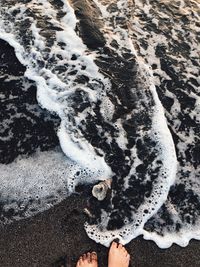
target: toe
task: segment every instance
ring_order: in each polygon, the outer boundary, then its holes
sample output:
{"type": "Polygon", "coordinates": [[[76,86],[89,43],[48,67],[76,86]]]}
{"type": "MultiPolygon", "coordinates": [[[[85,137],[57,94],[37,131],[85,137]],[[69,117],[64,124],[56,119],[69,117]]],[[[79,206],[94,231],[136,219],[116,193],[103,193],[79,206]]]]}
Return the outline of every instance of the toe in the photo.
{"type": "Polygon", "coordinates": [[[87,260],[90,264],[91,260],[91,255],[88,251],[87,256],[87,260]]]}
{"type": "Polygon", "coordinates": [[[83,254],[82,259],[84,262],[87,258],[87,255],[85,254],[83,254]]]}
{"type": "Polygon", "coordinates": [[[113,241],[111,245],[111,248],[117,248],[117,243],[113,241]]]}
{"type": "Polygon", "coordinates": [[[91,255],[91,259],[92,263],[93,261],[97,261],[97,256],[96,252],[92,252],[91,255]]]}
{"type": "Polygon", "coordinates": [[[123,247],[122,244],[119,244],[118,247],[120,249],[124,248],[123,247]]]}
{"type": "Polygon", "coordinates": [[[80,267],[83,261],[82,262],[82,257],[80,257],[77,263],[76,267],[80,267]]]}
{"type": "Polygon", "coordinates": [[[122,247],[122,251],[126,254],[128,253],[126,249],[124,248],[126,247],[122,247]]]}
{"type": "Polygon", "coordinates": [[[130,260],[130,256],[131,255],[127,254],[124,260],[125,260],[126,265],[129,266],[130,260]]]}

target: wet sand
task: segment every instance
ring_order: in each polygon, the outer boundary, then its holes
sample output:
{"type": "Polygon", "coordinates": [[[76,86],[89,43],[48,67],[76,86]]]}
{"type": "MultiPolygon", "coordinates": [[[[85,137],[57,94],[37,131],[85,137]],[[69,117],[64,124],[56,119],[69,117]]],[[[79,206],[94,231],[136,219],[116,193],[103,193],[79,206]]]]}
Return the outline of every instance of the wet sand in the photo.
{"type": "MultiPolygon", "coordinates": [[[[79,255],[87,251],[97,251],[99,258],[99,267],[107,267],[107,257],[108,249],[90,240],[85,233],[83,225],[86,218],[83,212],[86,203],[84,197],[77,196],[72,196],[50,209],[29,219],[19,221],[5,226],[0,229],[0,267],[40,267],[61,266],[74,267],[79,255]]],[[[182,248],[175,245],[168,249],[164,250],[160,249],[151,241],[146,241],[141,238],[137,238],[131,242],[126,246],[131,256],[131,267],[167,267],[171,266],[176,267],[185,267],[187,266],[196,267],[200,266],[200,242],[193,240],[186,248],[182,248]]]]}
{"type": "MultiPolygon", "coordinates": [[[[57,267],[63,265],[68,267],[75,266],[78,258],[81,254],[87,251],[97,251],[99,258],[99,267],[107,267],[107,257],[108,249],[92,241],[86,234],[83,226],[86,219],[83,210],[86,205],[86,200],[80,196],[72,196],[48,210],[31,218],[12,223],[0,228],[0,267],[47,267],[52,266],[57,267]]],[[[200,242],[193,239],[185,249],[175,245],[166,250],[159,249],[156,244],[150,241],[146,241],[141,238],[137,238],[127,245],[127,249],[131,255],[131,267],[186,267],[200,267],[200,242]]],[[[86,36],[82,36],[87,45],[92,48],[103,45],[102,38],[98,29],[94,29],[94,25],[90,25],[90,20],[85,20],[89,23],[86,25],[80,24],[80,27],[90,27],[86,36]]],[[[19,71],[19,63],[13,64],[15,59],[13,55],[8,61],[14,73],[19,71]]],[[[3,50],[3,44],[0,40],[1,53],[3,50]]],[[[7,46],[5,50],[9,56],[10,52],[7,46]]],[[[53,140],[52,143],[57,145],[57,140],[53,140]]],[[[80,4],[84,1],[73,1],[80,4]]],[[[44,144],[43,138],[39,141],[44,144]]],[[[79,15],[85,16],[79,12],[79,15]]],[[[86,13],[85,17],[89,17],[86,13]]]]}

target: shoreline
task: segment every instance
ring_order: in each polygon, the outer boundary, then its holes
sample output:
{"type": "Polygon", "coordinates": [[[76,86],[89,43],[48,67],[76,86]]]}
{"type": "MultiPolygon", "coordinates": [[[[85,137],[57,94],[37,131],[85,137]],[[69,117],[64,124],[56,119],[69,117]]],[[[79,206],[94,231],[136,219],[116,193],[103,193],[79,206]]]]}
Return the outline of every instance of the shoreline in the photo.
{"type": "MultiPolygon", "coordinates": [[[[106,267],[108,248],[96,243],[88,237],[84,229],[85,216],[83,210],[86,206],[86,200],[83,196],[74,194],[49,209],[34,216],[0,227],[0,267],[24,266],[37,267],[60,266],[61,262],[66,262],[67,267],[75,266],[80,255],[88,251],[97,251],[99,258],[99,267],[106,267]]],[[[47,113],[39,107],[36,98],[36,86],[32,80],[28,86],[23,87],[18,83],[11,80],[5,81],[6,75],[15,77],[16,81],[28,81],[23,77],[25,69],[17,60],[13,49],[5,42],[0,40],[2,68],[2,94],[6,96],[9,101],[2,101],[2,113],[5,119],[3,136],[13,136],[6,133],[7,129],[7,117],[10,113],[13,117],[13,122],[8,124],[14,137],[9,139],[2,148],[2,155],[1,159],[4,165],[10,163],[20,155],[33,155],[37,150],[48,151],[59,144],[56,132],[60,122],[59,117],[47,113]],[[26,126],[25,130],[21,131],[17,124],[26,126]],[[14,117],[13,110],[17,110],[14,117]]],[[[125,246],[131,255],[131,267],[138,267],[171,267],[189,267],[200,267],[200,242],[192,239],[188,246],[184,248],[174,245],[167,249],[161,249],[152,241],[143,240],[140,236],[125,246]]],[[[158,90],[160,99],[166,111],[170,113],[175,100],[181,103],[181,109],[179,114],[182,131],[189,134],[190,125],[196,122],[189,119],[190,112],[184,115],[184,110],[190,110],[193,115],[194,99],[185,93],[195,89],[191,85],[197,81],[193,78],[190,83],[184,84],[178,77],[182,72],[175,72],[178,61],[174,63],[173,57],[166,48],[158,43],[155,51],[158,55],[158,62],[162,62],[160,70],[170,76],[167,81],[162,76],[158,76],[156,60],[152,66],[154,73],[163,82],[158,90]]],[[[100,30],[101,25],[97,25],[86,18],[93,18],[95,14],[92,10],[90,15],[77,9],[77,14],[85,20],[80,20],[79,28],[85,44],[93,49],[104,44],[100,30]]],[[[187,190],[180,180],[170,193],[169,197],[174,198],[177,209],[182,208],[183,200],[187,202],[185,208],[181,214],[186,216],[188,207],[193,217],[198,211],[199,203],[196,199],[195,191],[191,195],[191,189],[187,190]]],[[[191,147],[185,150],[193,167],[197,169],[199,162],[198,157],[199,143],[190,143],[191,147]]],[[[146,23],[152,34],[157,34],[157,29],[149,19],[146,23]]],[[[178,131],[172,131],[174,141],[178,142],[178,131]]],[[[140,40],[139,47],[145,45],[145,30],[144,35],[140,40]]],[[[166,220],[160,228],[165,227],[169,213],[160,213],[165,215],[166,220]]],[[[169,127],[173,130],[174,125],[168,116],[169,127]]],[[[153,58],[147,52],[146,56],[151,64],[153,58]]],[[[103,70],[108,68],[99,61],[99,65],[103,70]]],[[[187,44],[183,46],[182,56],[187,50],[187,44]]],[[[195,129],[198,137],[198,123],[191,129],[195,129]]],[[[71,2],[82,4],[88,1],[73,1],[71,2]]],[[[154,222],[149,224],[150,230],[154,226],[154,222]]],[[[119,72],[123,79],[124,69],[119,72]]],[[[1,206],[2,212],[4,203],[2,199],[1,206]]],[[[175,53],[177,48],[176,44],[173,48],[175,53]]],[[[188,158],[180,157],[183,161],[188,158]]],[[[196,172],[194,172],[195,180],[197,177],[196,172]]]]}
{"type": "MultiPolygon", "coordinates": [[[[80,255],[87,251],[96,251],[99,258],[99,267],[107,267],[107,258],[108,248],[96,243],[88,238],[84,229],[85,216],[83,210],[86,201],[82,196],[73,195],[48,210],[34,216],[30,218],[14,222],[11,224],[1,227],[0,232],[0,267],[23,267],[27,266],[34,267],[48,267],[52,266],[57,267],[63,262],[62,259],[67,262],[66,267],[74,267],[80,255]]],[[[140,236],[130,242],[126,247],[131,256],[131,267],[167,267],[171,266],[176,267],[184,267],[188,266],[197,267],[200,265],[200,245],[199,241],[191,240],[189,245],[184,248],[174,245],[168,249],[160,249],[154,242],[143,240],[140,236]]]]}

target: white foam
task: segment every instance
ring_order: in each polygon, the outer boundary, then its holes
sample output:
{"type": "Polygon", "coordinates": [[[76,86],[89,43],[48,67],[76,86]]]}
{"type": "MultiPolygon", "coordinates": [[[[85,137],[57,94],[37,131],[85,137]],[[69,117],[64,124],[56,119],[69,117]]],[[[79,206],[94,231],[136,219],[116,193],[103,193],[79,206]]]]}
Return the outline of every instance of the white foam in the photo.
{"type": "MultiPolygon", "coordinates": [[[[170,217],[173,213],[173,217],[172,217],[174,224],[173,226],[169,226],[169,229],[165,229],[164,225],[161,234],[158,234],[155,230],[157,229],[153,229],[153,231],[148,231],[144,229],[142,232],[144,239],[153,241],[161,248],[165,249],[170,247],[174,244],[176,244],[182,247],[184,247],[188,245],[191,239],[193,239],[200,240],[200,228],[199,230],[200,221],[198,217],[194,218],[195,219],[195,223],[188,223],[183,220],[178,212],[182,213],[175,204],[170,210],[168,207],[168,211],[170,211],[170,217]],[[175,229],[176,225],[177,221],[181,227],[178,231],[175,229]],[[176,211],[171,213],[171,209],[173,209],[176,211]]],[[[192,189],[196,196],[199,195],[199,184],[196,180],[199,175],[198,173],[197,176],[193,177],[190,174],[190,183],[192,183],[193,184],[192,189]]],[[[176,184],[181,184],[181,179],[180,181],[179,178],[181,178],[180,172],[177,176],[179,176],[177,179],[176,184]]],[[[188,189],[191,190],[191,185],[190,187],[187,183],[189,181],[182,181],[186,183],[186,190],[188,189]]],[[[160,217],[156,218],[159,223],[160,217]]],[[[193,219],[191,215],[191,220],[194,220],[193,219]]],[[[198,211],[197,209],[197,213],[198,215],[198,211]]],[[[190,205],[190,203],[187,204],[190,205]]]]}
{"type": "MultiPolygon", "coordinates": [[[[10,209],[14,209],[16,213],[19,209],[23,210],[28,205],[23,216],[27,217],[44,210],[50,208],[53,204],[58,203],[69,195],[69,182],[72,178],[74,180],[75,175],[71,168],[72,164],[60,150],[53,150],[55,151],[37,152],[28,158],[24,157],[19,157],[13,162],[9,164],[0,164],[0,171],[1,175],[0,180],[1,186],[0,190],[1,200],[4,204],[3,208],[5,212],[10,209]],[[49,198],[53,201],[52,202],[48,200],[49,198]]],[[[17,215],[12,219],[21,219],[21,217],[17,215]]]]}
{"type": "Polygon", "coordinates": [[[77,144],[76,145],[75,140],[71,141],[71,136],[67,133],[64,122],[61,122],[60,130],[58,131],[58,135],[60,142],[61,147],[64,153],[71,159],[75,162],[77,162],[80,166],[84,166],[97,176],[97,175],[101,174],[103,180],[106,177],[110,177],[112,173],[110,168],[109,167],[105,162],[104,158],[96,155],[92,146],[92,145],[87,142],[82,142],[82,143],[77,140],[77,144]]]}
{"type": "MultiPolygon", "coordinates": [[[[166,249],[170,247],[174,244],[176,244],[182,247],[186,247],[189,243],[191,239],[193,239],[200,240],[200,233],[199,226],[193,227],[189,226],[191,227],[185,227],[177,233],[165,233],[165,235],[163,236],[159,235],[155,232],[150,232],[143,230],[143,232],[142,233],[145,240],[151,240],[155,242],[160,248],[165,249],[166,249]]],[[[197,224],[199,225],[199,221],[197,224]]]]}
{"type": "MultiPolygon", "coordinates": [[[[189,27],[175,16],[171,17],[173,13],[167,12],[162,12],[158,1],[152,5],[147,1],[143,2],[135,0],[135,11],[132,17],[130,30],[132,39],[137,48],[141,61],[145,60],[150,67],[153,63],[156,67],[152,81],[159,87],[163,80],[171,80],[164,70],[161,70],[160,58],[155,53],[158,45],[163,46],[166,51],[166,55],[170,59],[174,60],[173,69],[174,73],[180,77],[180,80],[187,84],[191,77],[198,82],[198,78],[199,64],[193,64],[192,59],[199,61],[198,50],[198,40],[197,42],[198,31],[195,26],[197,21],[199,21],[199,16],[196,12],[200,6],[198,1],[194,1],[191,7],[186,1],[174,2],[170,2],[162,1],[164,5],[172,10],[172,5],[177,5],[178,8],[177,13],[186,15],[189,20],[189,27]],[[160,33],[155,30],[149,30],[140,18],[144,12],[150,22],[158,18],[160,22],[158,29],[160,33]],[[182,43],[180,36],[189,36],[183,40],[192,48],[187,51],[181,48],[176,55],[172,48],[175,42],[182,43]],[[162,24],[162,19],[170,21],[170,25],[175,25],[168,28],[167,24],[162,24]],[[141,44],[140,40],[146,40],[148,45],[145,49],[141,44]],[[151,6],[151,11],[144,8],[145,2],[151,6]],[[183,55],[185,51],[187,55],[183,55]]],[[[178,153],[178,157],[185,161],[187,152],[191,153],[191,149],[199,138],[192,127],[185,131],[179,130],[182,123],[180,115],[188,114],[194,121],[198,123],[198,103],[200,99],[198,95],[199,87],[193,84],[193,88],[192,92],[186,88],[185,89],[176,88],[191,98],[196,99],[196,104],[192,111],[185,110],[181,107],[182,99],[177,98],[176,90],[165,88],[164,95],[169,97],[173,100],[173,104],[169,113],[166,109],[166,115],[169,120],[172,129],[178,137],[179,141],[177,145],[178,153]]],[[[155,232],[150,232],[144,231],[144,238],[155,241],[161,248],[166,248],[175,243],[181,246],[186,246],[191,238],[199,239],[199,221],[195,221],[195,225],[192,226],[183,222],[178,215],[175,217],[181,221],[181,228],[178,232],[174,229],[165,232],[165,227],[162,228],[164,236],[160,236],[155,232]]],[[[184,162],[184,167],[178,163],[178,171],[176,177],[176,185],[183,184],[186,186],[187,190],[191,190],[199,196],[199,185],[197,181],[199,176],[198,171],[188,162],[184,162]],[[183,173],[187,173],[187,177],[183,177],[183,173]]]]}
{"type": "MultiPolygon", "coordinates": [[[[149,86],[147,90],[151,92],[155,105],[153,117],[152,133],[151,134],[153,140],[158,140],[160,153],[158,153],[163,164],[160,178],[157,186],[154,186],[151,196],[148,200],[151,200],[142,204],[138,211],[138,213],[133,215],[134,221],[132,224],[128,224],[120,230],[110,231],[106,231],[103,225],[106,225],[107,218],[104,219],[100,225],[92,225],[86,224],[85,227],[89,237],[102,244],[108,246],[113,239],[118,238],[122,244],[126,244],[132,239],[141,234],[143,230],[143,226],[150,217],[155,214],[165,201],[167,197],[170,187],[175,181],[177,166],[177,162],[175,149],[172,137],[168,128],[163,108],[159,100],[153,81],[153,75],[150,69],[138,56],[126,31],[118,25],[117,29],[113,33],[109,32],[108,43],[113,39],[117,40],[119,47],[120,47],[118,53],[121,54],[120,50],[124,48],[131,50],[133,55],[136,57],[139,64],[139,69],[138,74],[143,81],[141,83],[144,87],[149,86]],[[147,215],[143,210],[148,210],[147,215]]],[[[119,1],[118,4],[121,7],[118,16],[123,17],[127,15],[122,13],[127,11],[127,5],[126,1],[119,1]]],[[[113,14],[111,14],[109,19],[107,13],[105,16],[105,32],[106,32],[113,20],[113,14]]],[[[125,139],[121,136],[118,140],[120,147],[126,143],[125,139]]],[[[101,5],[99,3],[99,9],[104,10],[101,5]]],[[[127,180],[124,185],[127,187],[127,180]]],[[[98,4],[98,0],[94,2],[98,4]]],[[[102,14],[106,14],[103,10],[102,14]]],[[[130,173],[134,173],[133,169],[130,173]]],[[[130,179],[127,176],[126,179],[130,179]]]]}
{"type": "MultiPolygon", "coordinates": [[[[6,41],[15,48],[16,55],[22,64],[28,67],[25,73],[25,76],[35,81],[37,85],[37,98],[41,106],[53,112],[55,112],[61,117],[62,121],[60,129],[58,134],[63,151],[74,160],[76,160],[86,168],[90,167],[96,170],[104,170],[104,177],[108,177],[111,175],[111,171],[105,162],[102,157],[98,157],[94,152],[90,144],[85,139],[83,143],[79,142],[82,149],[78,149],[76,145],[71,141],[69,136],[66,131],[65,126],[67,124],[66,119],[68,112],[64,98],[68,94],[75,92],[76,88],[70,78],[68,78],[68,86],[63,82],[50,70],[46,69],[39,70],[31,66],[33,59],[32,52],[36,58],[40,58],[44,44],[44,38],[39,35],[40,29],[37,28],[34,21],[30,29],[36,38],[35,44],[30,55],[27,55],[23,48],[16,39],[15,33],[7,33],[4,31],[5,27],[4,26],[0,32],[0,37],[6,41]],[[51,90],[55,88],[62,88],[61,93],[57,90],[51,90]],[[64,89],[66,93],[62,93],[64,89]]],[[[109,81],[99,73],[98,68],[94,62],[94,55],[88,54],[86,51],[86,47],[76,33],[75,28],[77,21],[73,10],[66,0],[64,3],[63,11],[67,13],[62,19],[59,26],[64,30],[56,33],[57,38],[57,42],[62,42],[66,43],[65,56],[69,61],[73,54],[79,55],[79,59],[77,60],[76,65],[80,74],[85,74],[92,79],[98,79],[105,84],[105,90],[109,85],[109,81]],[[81,71],[79,66],[85,65],[87,69],[81,71]]],[[[82,90],[84,90],[89,93],[90,99],[95,102],[104,92],[100,86],[97,91],[95,91],[83,86],[82,90]]],[[[51,15],[56,18],[56,13],[52,12],[52,7],[46,1],[42,1],[42,12],[47,15],[51,15]],[[48,5],[48,10],[46,9],[48,5]]],[[[53,50],[51,50],[51,54],[58,52],[59,48],[55,43],[53,50]]],[[[36,1],[32,1],[34,5],[36,1]]]]}

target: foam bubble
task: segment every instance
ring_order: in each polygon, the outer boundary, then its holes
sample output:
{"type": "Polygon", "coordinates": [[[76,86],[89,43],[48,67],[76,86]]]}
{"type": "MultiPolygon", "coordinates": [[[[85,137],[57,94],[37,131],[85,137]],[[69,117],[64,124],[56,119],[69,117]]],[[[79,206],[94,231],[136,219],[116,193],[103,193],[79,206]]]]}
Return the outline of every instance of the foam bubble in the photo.
{"type": "Polygon", "coordinates": [[[23,213],[22,217],[29,216],[44,210],[61,201],[69,195],[69,184],[70,178],[74,177],[74,173],[71,167],[71,163],[59,149],[54,151],[42,152],[38,152],[27,158],[25,157],[19,157],[13,162],[9,164],[0,164],[1,178],[1,188],[0,192],[1,196],[1,200],[4,204],[3,209],[5,212],[5,218],[1,217],[1,221],[7,220],[6,216],[6,212],[13,210],[13,216],[10,220],[16,219],[20,219],[20,212],[23,213]]]}
{"type": "MultiPolygon", "coordinates": [[[[118,230],[114,230],[108,231],[107,228],[111,214],[107,213],[107,215],[101,218],[100,223],[96,225],[86,224],[85,227],[89,237],[102,244],[108,246],[113,239],[118,238],[122,244],[126,244],[133,238],[141,234],[144,224],[159,208],[167,198],[167,196],[170,186],[174,183],[177,169],[177,162],[174,144],[165,119],[163,108],[160,102],[152,80],[153,75],[148,66],[141,62],[137,56],[136,52],[127,34],[122,27],[118,23],[118,27],[114,34],[110,33],[107,41],[108,43],[115,39],[118,45],[117,51],[121,56],[124,50],[131,51],[132,58],[136,57],[138,63],[137,72],[138,81],[141,87],[145,91],[141,92],[142,98],[138,100],[138,108],[141,112],[145,110],[145,105],[143,102],[149,103],[149,114],[151,109],[150,99],[153,99],[154,103],[154,107],[152,109],[152,129],[146,134],[144,129],[140,132],[141,136],[149,135],[155,143],[156,150],[159,155],[159,159],[163,164],[160,168],[156,183],[153,184],[153,188],[149,197],[145,199],[136,212],[132,212],[132,224],[128,220],[124,219],[124,226],[118,230]]],[[[125,188],[129,188],[134,174],[137,178],[137,172],[135,171],[140,164],[140,160],[138,160],[138,153],[137,149],[131,148],[132,158],[137,163],[133,164],[130,172],[125,179],[124,184],[125,188]]],[[[127,3],[120,1],[120,6],[124,8],[116,10],[114,14],[106,15],[105,20],[105,26],[103,30],[107,31],[108,28],[113,26],[113,16],[127,17],[122,11],[127,11],[127,3]]],[[[119,146],[124,150],[128,142],[126,133],[121,125],[123,120],[119,119],[115,124],[120,134],[118,138],[116,139],[119,146]]],[[[144,181],[151,180],[151,175],[146,174],[144,181]]],[[[156,162],[152,163],[152,168],[156,168],[156,162]]],[[[125,118],[132,118],[132,116],[131,114],[125,118]]],[[[102,9],[101,4],[98,8],[102,9]]],[[[134,94],[134,85],[132,91],[134,94]]]]}

